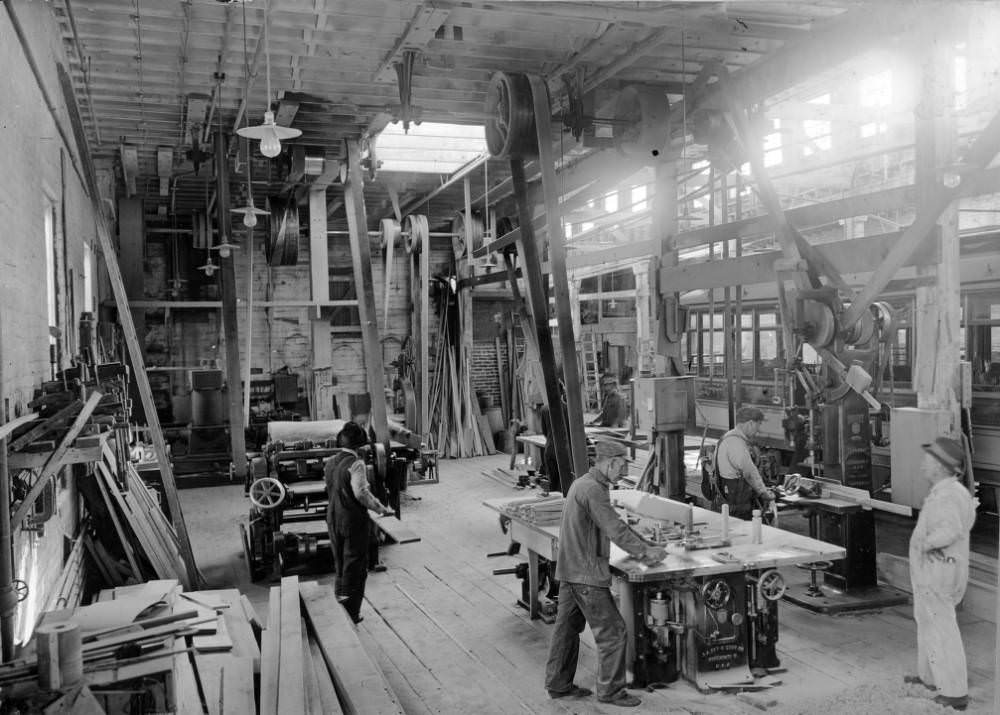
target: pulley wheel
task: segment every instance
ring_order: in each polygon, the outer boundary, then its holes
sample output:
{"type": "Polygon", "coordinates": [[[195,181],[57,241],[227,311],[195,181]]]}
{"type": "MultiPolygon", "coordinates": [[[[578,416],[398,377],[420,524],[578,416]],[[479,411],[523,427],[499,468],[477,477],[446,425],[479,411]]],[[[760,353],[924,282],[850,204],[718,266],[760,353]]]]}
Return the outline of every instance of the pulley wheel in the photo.
{"type": "Polygon", "coordinates": [[[405,244],[407,253],[419,253],[423,250],[423,246],[428,245],[429,237],[429,224],[426,215],[410,215],[405,217],[403,223],[404,229],[407,239],[405,244]]]}
{"type": "Polygon", "coordinates": [[[814,300],[805,300],[803,304],[802,318],[803,326],[803,336],[813,347],[820,348],[828,346],[832,341],[836,333],[836,323],[832,309],[824,303],[814,300]]]}
{"type": "Polygon", "coordinates": [[[469,256],[475,250],[482,246],[485,232],[482,216],[477,212],[472,212],[470,224],[466,225],[466,214],[463,210],[456,213],[451,223],[452,243],[454,254],[457,259],[469,256]]]}
{"type": "Polygon", "coordinates": [[[630,85],[621,90],[617,98],[614,117],[616,121],[614,145],[625,155],[654,160],[661,156],[667,145],[669,138],[669,127],[668,120],[670,109],[666,93],[661,89],[630,85]]]}
{"type": "Polygon", "coordinates": [[[487,92],[485,110],[486,122],[485,131],[488,150],[493,157],[506,158],[521,158],[527,156],[535,156],[538,152],[532,96],[529,80],[524,74],[497,72],[491,77],[487,92]]]}
{"type": "Polygon", "coordinates": [[[270,477],[266,477],[256,480],[251,484],[249,492],[249,498],[254,505],[263,510],[270,510],[276,508],[284,501],[286,494],[286,490],[284,484],[277,479],[270,477]]]}
{"type": "Polygon", "coordinates": [[[300,223],[298,207],[294,200],[289,200],[272,195],[267,201],[269,214],[269,230],[265,242],[265,257],[271,267],[288,266],[293,266],[297,264],[300,223]]]}
{"type": "Polygon", "coordinates": [[[207,249],[209,246],[209,241],[210,237],[208,228],[206,214],[199,212],[195,212],[192,216],[192,246],[196,249],[207,249]]]}
{"type": "Polygon", "coordinates": [[[775,569],[770,569],[761,573],[757,581],[756,589],[760,598],[769,601],[777,601],[784,595],[787,589],[787,585],[782,575],[775,569]]]}
{"type": "Polygon", "coordinates": [[[868,345],[874,336],[875,332],[875,320],[871,312],[864,312],[852,326],[845,327],[842,332],[842,336],[845,344],[854,346],[863,347],[868,345]]]}
{"type": "Polygon", "coordinates": [[[401,230],[399,222],[392,218],[383,218],[380,223],[380,248],[384,251],[390,244],[394,246],[396,245],[401,235],[401,230]]]}
{"type": "Polygon", "coordinates": [[[873,317],[879,332],[879,341],[885,343],[890,343],[894,338],[896,327],[895,312],[890,304],[884,301],[877,301],[870,306],[869,310],[873,317]]]}

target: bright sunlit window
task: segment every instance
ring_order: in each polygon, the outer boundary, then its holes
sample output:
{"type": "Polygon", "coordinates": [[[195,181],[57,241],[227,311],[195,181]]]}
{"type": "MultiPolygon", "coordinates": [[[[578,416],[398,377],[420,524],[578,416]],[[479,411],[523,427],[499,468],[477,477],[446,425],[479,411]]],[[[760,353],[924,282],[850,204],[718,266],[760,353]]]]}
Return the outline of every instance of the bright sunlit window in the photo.
{"type": "Polygon", "coordinates": [[[646,185],[641,185],[631,188],[631,201],[633,213],[646,210],[647,206],[647,189],[646,185]]]}
{"type": "Polygon", "coordinates": [[[618,205],[619,199],[617,190],[605,196],[604,201],[604,207],[607,212],[612,213],[616,212],[618,209],[618,205]]]}
{"type": "MultiPolygon", "coordinates": [[[[804,120],[803,129],[806,136],[811,140],[805,144],[803,152],[805,156],[810,156],[820,151],[829,150],[832,146],[832,123],[827,120],[804,120]]],[[[809,104],[822,105],[831,105],[831,95],[828,93],[807,101],[809,104]]]]}
{"type": "Polygon", "coordinates": [[[771,120],[773,131],[764,137],[764,166],[768,167],[780,164],[783,159],[781,144],[781,120],[776,118],[771,120]]]}
{"type": "Polygon", "coordinates": [[[487,151],[484,126],[457,125],[427,122],[411,126],[408,134],[403,131],[402,122],[388,125],[378,138],[376,145],[376,153],[381,165],[380,170],[394,172],[450,174],[487,151]]]}
{"type": "MultiPolygon", "coordinates": [[[[863,116],[877,116],[892,103],[892,74],[890,70],[886,70],[880,73],[863,78],[860,84],[860,105],[867,109],[863,111],[863,116]]],[[[888,124],[884,121],[875,121],[861,125],[860,132],[862,138],[867,138],[887,132],[888,124]]]]}
{"type": "MultiPolygon", "coordinates": [[[[968,61],[966,56],[959,54],[954,58],[954,74],[953,78],[954,100],[954,110],[961,110],[966,108],[968,101],[968,61]]],[[[965,51],[965,43],[960,43],[956,49],[961,53],[965,51]]]]}

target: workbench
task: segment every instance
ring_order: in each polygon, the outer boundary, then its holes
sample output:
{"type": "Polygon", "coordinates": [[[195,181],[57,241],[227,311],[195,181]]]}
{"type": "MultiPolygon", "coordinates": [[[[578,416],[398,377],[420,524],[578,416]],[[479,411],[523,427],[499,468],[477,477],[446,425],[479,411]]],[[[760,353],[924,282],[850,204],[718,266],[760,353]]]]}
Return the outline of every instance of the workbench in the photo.
{"type": "MultiPolygon", "coordinates": [[[[686,547],[681,539],[665,539],[666,560],[649,567],[632,558],[612,543],[609,560],[619,599],[619,608],[627,625],[630,669],[640,684],[665,679],[652,676],[645,660],[651,641],[647,631],[650,598],[671,602],[671,627],[678,631],[672,636],[665,625],[659,627],[660,647],[670,638],[676,650],[672,669],[677,672],[683,664],[683,674],[700,688],[711,689],[724,683],[752,681],[750,662],[743,651],[753,651],[753,642],[746,650],[743,645],[749,625],[731,638],[728,652],[706,656],[720,629],[719,621],[707,624],[693,614],[711,610],[716,615],[722,614],[722,607],[711,609],[702,602],[707,588],[725,586],[733,595],[730,611],[741,614],[743,625],[760,616],[766,607],[757,605],[755,585],[762,574],[773,580],[777,566],[843,559],[845,548],[761,524],[761,543],[751,543],[751,523],[730,517],[728,540],[722,541],[722,514],[664,499],[680,514],[689,508],[694,537],[686,547]],[[679,635],[684,618],[683,638],[679,635]],[[673,599],[662,594],[675,593],[673,599]]],[[[505,507],[512,501],[523,502],[524,496],[486,500],[482,504],[510,519],[509,536],[526,550],[529,561],[529,614],[533,619],[539,616],[537,566],[539,558],[554,560],[558,557],[559,525],[535,525],[508,512],[505,507]]],[[[651,531],[656,521],[631,515],[637,532],[651,531]]],[[[776,641],[776,597],[767,601],[776,641]]]]}

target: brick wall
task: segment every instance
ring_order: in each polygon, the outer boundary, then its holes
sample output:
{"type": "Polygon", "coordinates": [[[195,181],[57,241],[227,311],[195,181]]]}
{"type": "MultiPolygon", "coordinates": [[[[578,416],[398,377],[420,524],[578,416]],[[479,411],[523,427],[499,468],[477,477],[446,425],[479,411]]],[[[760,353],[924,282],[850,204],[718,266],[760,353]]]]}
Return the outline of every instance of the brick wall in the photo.
{"type": "MultiPolygon", "coordinates": [[[[0,180],[0,214],[4,221],[3,250],[0,255],[0,359],[4,371],[0,385],[0,421],[24,412],[36,386],[49,377],[49,323],[46,298],[47,282],[52,279],[60,297],[57,321],[61,334],[58,340],[64,366],[74,351],[78,314],[83,308],[85,244],[96,245],[95,224],[90,201],[78,172],[82,167],[75,146],[64,144],[6,11],[0,15],[0,96],[4,97],[0,120],[0,156],[4,156],[4,171],[0,180]],[[45,207],[53,207],[57,263],[52,275],[46,270],[45,207]]],[[[57,510],[42,532],[14,530],[14,576],[27,582],[31,596],[18,606],[14,636],[21,642],[30,632],[41,608],[46,601],[63,566],[63,539],[77,535],[78,509],[74,480],[65,469],[56,498],[57,510]]],[[[16,3],[15,14],[27,38],[45,88],[56,107],[59,125],[70,138],[72,133],[57,74],[57,63],[68,64],[62,50],[61,34],[52,15],[52,3],[16,3]]]]}

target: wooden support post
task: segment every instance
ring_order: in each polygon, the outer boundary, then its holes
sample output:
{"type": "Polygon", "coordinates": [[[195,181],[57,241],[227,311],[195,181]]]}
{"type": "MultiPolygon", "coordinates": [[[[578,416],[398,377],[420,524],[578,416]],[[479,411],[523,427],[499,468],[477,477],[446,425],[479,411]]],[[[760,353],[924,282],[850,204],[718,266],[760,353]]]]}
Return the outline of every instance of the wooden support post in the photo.
{"type": "MultiPolygon", "coordinates": [[[[246,476],[247,467],[242,398],[236,287],[235,256],[232,252],[224,258],[220,250],[220,280],[222,305],[221,312],[225,342],[225,371],[227,383],[227,395],[232,466],[236,480],[242,484],[246,476]]],[[[232,236],[229,203],[228,163],[225,149],[225,137],[218,131],[215,143],[216,169],[216,197],[217,225],[221,244],[225,242],[232,236]]],[[[251,385],[247,384],[244,389],[249,390],[251,385]]]]}
{"type": "MultiPolygon", "coordinates": [[[[311,382],[311,418],[321,420],[333,418],[332,394],[328,387],[329,377],[332,373],[332,350],[330,325],[329,320],[323,317],[322,309],[318,304],[311,318],[312,360],[313,378],[311,382]]],[[[314,301],[329,301],[329,255],[326,189],[325,185],[310,188],[308,196],[310,216],[310,261],[311,295],[314,301]]]]}
{"type": "MultiPolygon", "coordinates": [[[[918,331],[914,364],[913,387],[917,394],[917,407],[947,409],[952,415],[953,437],[960,439],[960,406],[956,392],[960,347],[960,298],[958,212],[956,202],[952,202],[941,211],[937,221],[941,255],[940,265],[916,268],[917,276],[931,276],[934,284],[916,287],[914,321],[924,329],[918,331]]],[[[922,66],[920,99],[915,110],[915,179],[918,191],[918,206],[929,206],[941,189],[942,174],[955,160],[956,129],[953,115],[951,68],[955,61],[950,44],[928,36],[913,53],[918,66],[922,66]]]]}
{"type": "Polygon", "coordinates": [[[370,243],[367,231],[367,220],[363,192],[363,173],[360,164],[360,147],[357,140],[347,138],[344,151],[348,164],[347,176],[344,186],[344,195],[351,247],[353,270],[356,288],[363,343],[367,386],[371,399],[371,421],[377,441],[388,447],[389,441],[381,346],[379,341],[376,317],[376,307],[371,267],[370,243]]]}
{"type": "MultiPolygon", "coordinates": [[[[589,468],[583,419],[583,407],[578,363],[576,359],[576,345],[570,305],[566,258],[565,238],[559,206],[559,188],[556,181],[554,156],[551,143],[550,102],[547,86],[539,76],[527,75],[532,89],[539,158],[545,206],[549,257],[551,269],[551,279],[555,300],[557,326],[562,359],[562,373],[566,395],[568,442],[574,474],[581,477],[589,468]]],[[[568,471],[561,471],[561,479],[565,490],[573,480],[564,478],[568,471]]],[[[542,295],[546,309],[544,314],[547,332],[547,295],[542,295]]],[[[550,417],[559,411],[551,408],[554,403],[550,399],[550,417]]],[[[522,219],[522,230],[526,227],[522,219]]]]}
{"type": "MultiPolygon", "coordinates": [[[[675,162],[664,162],[655,165],[655,182],[653,200],[651,233],[653,238],[660,241],[659,264],[661,268],[669,269],[678,265],[676,238],[678,232],[677,211],[677,170],[675,162]]],[[[680,338],[684,327],[677,324],[679,317],[679,295],[675,288],[664,285],[657,279],[657,316],[656,353],[666,359],[665,376],[677,376],[686,374],[681,348],[680,338]]]]}
{"type": "MultiPolygon", "coordinates": [[[[14,628],[17,605],[17,597],[13,587],[13,553],[10,502],[10,474],[8,470],[7,451],[7,434],[0,437],[0,656],[3,662],[14,660],[14,628]]],[[[6,360],[3,350],[3,329],[2,312],[0,312],[0,391],[4,383],[4,367],[6,360]]]]}
{"type": "Polygon", "coordinates": [[[430,424],[430,352],[429,347],[431,319],[429,298],[430,286],[430,258],[431,244],[429,235],[426,239],[426,245],[420,246],[418,255],[419,275],[418,287],[420,292],[419,301],[419,319],[422,332],[418,343],[419,367],[419,376],[420,421],[419,429],[414,431],[420,434],[424,434],[428,431],[430,424]]]}

